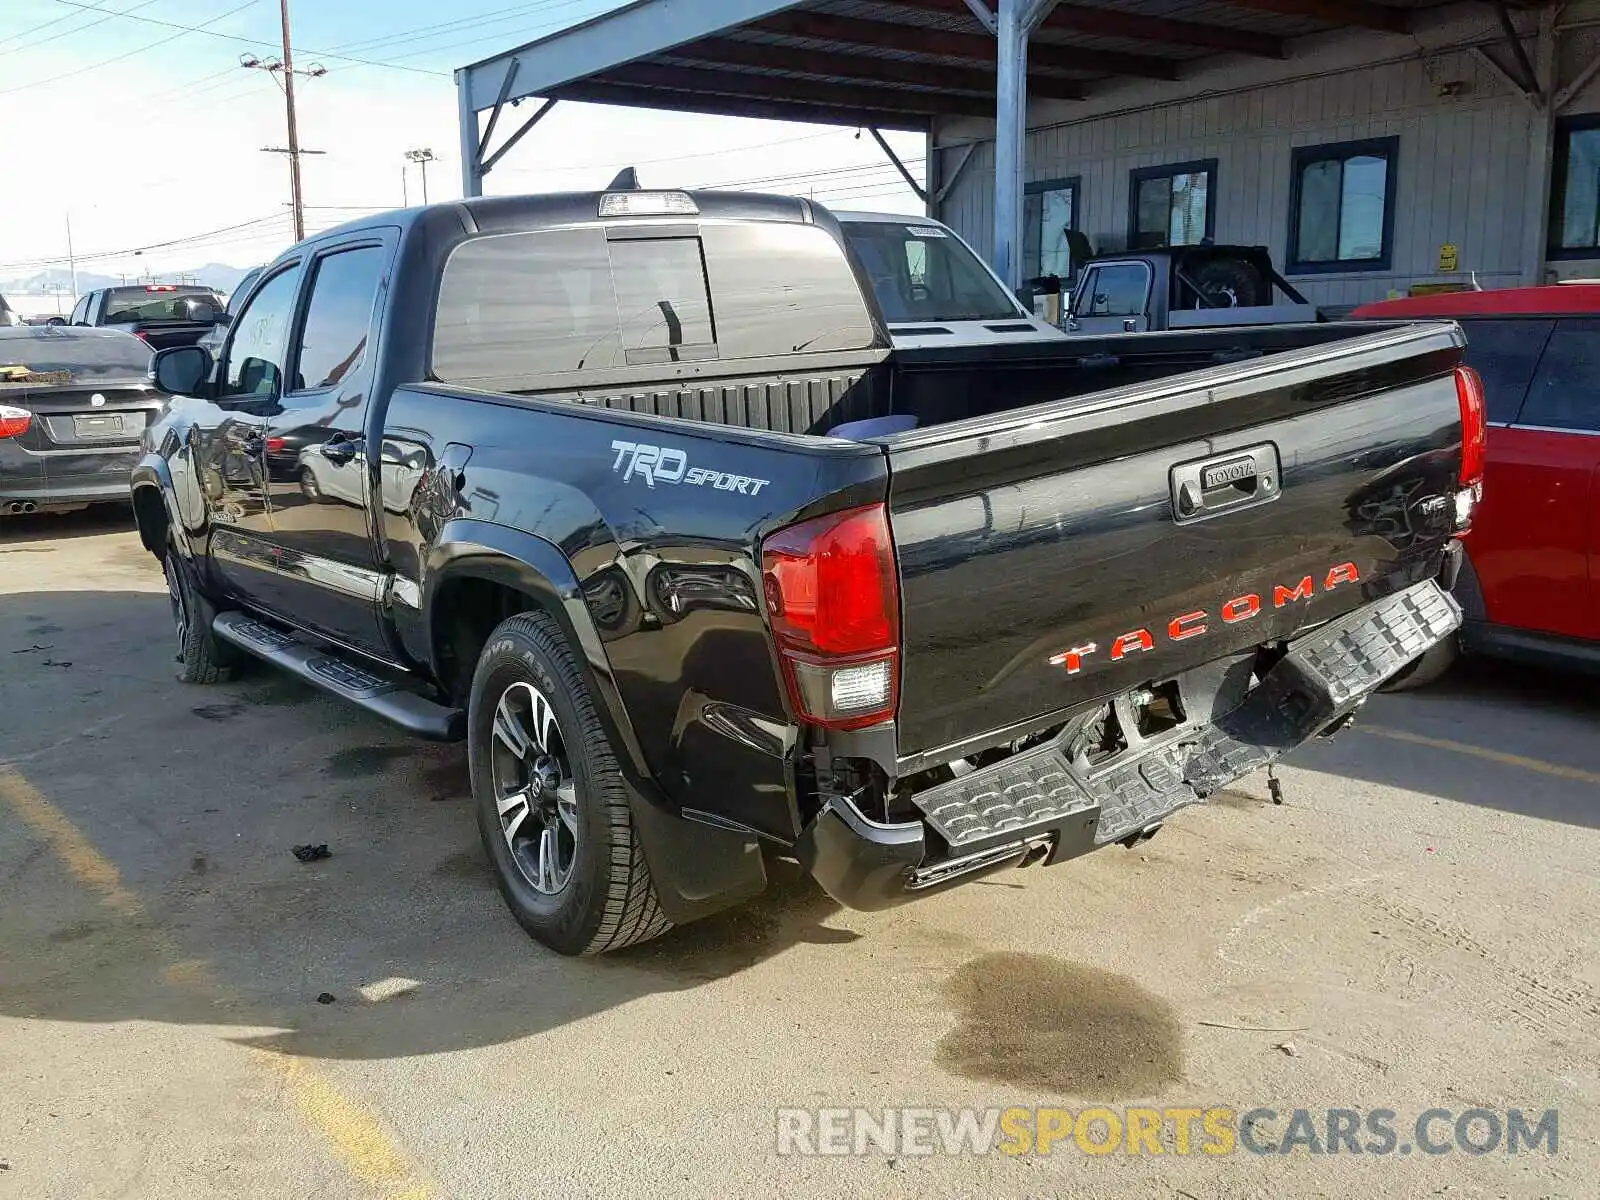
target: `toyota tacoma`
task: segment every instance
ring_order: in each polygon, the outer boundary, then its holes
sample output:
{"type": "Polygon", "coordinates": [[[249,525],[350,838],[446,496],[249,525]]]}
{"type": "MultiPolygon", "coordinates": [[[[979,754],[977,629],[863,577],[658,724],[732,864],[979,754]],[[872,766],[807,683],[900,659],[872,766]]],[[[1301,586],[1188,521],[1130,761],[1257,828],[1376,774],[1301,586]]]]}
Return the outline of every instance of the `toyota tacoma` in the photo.
{"type": "Polygon", "coordinates": [[[797,859],[835,899],[861,909],[885,908],[1006,867],[1061,860],[1147,836],[1177,811],[1348,720],[1375,689],[1459,625],[1448,590],[1483,469],[1483,401],[1454,324],[1315,324],[896,348],[865,268],[833,214],[801,198],[617,189],[606,193],[471,199],[362,219],[296,245],[265,269],[220,346],[163,349],[151,366],[169,408],[148,430],[131,482],[142,542],[165,566],[182,678],[215,683],[248,658],[261,659],[425,738],[465,739],[477,819],[501,893],[532,936],[566,954],[615,949],[736,903],[763,889],[769,856],[797,859]]]}

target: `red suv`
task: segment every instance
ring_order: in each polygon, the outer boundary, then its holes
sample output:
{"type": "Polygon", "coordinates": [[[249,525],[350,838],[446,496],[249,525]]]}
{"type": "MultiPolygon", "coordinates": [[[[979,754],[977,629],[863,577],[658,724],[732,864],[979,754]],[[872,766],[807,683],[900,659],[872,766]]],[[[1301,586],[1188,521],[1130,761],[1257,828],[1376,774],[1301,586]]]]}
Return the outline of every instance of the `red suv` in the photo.
{"type": "Polygon", "coordinates": [[[1461,651],[1600,670],[1600,283],[1457,293],[1380,302],[1356,309],[1353,318],[1455,319],[1467,334],[1466,362],[1483,376],[1489,425],[1483,499],[1465,541],[1467,557],[1454,591],[1467,616],[1458,643],[1442,643],[1416,663],[1399,687],[1417,687],[1440,676],[1461,651]]]}

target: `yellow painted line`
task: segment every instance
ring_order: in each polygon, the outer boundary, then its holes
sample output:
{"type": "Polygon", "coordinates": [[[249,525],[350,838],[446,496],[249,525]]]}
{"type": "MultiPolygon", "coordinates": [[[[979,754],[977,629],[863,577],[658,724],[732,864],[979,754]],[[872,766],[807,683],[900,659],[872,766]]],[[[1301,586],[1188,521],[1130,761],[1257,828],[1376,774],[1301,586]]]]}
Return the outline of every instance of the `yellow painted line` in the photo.
{"type": "Polygon", "coordinates": [[[97,898],[120,916],[133,917],[142,913],[142,905],[136,896],[124,886],[117,868],[102,855],[61,811],[47,801],[32,785],[13,771],[0,770],[0,798],[31,828],[49,843],[73,877],[96,894],[97,898]]]}
{"type": "Polygon", "coordinates": [[[1458,753],[1559,778],[1600,786],[1600,773],[1466,743],[1421,735],[1399,730],[1358,723],[1352,727],[1356,730],[1402,742],[1458,753]]]}
{"type": "MultiPolygon", "coordinates": [[[[380,1120],[297,1057],[253,1047],[247,1049],[252,1061],[284,1080],[287,1095],[304,1119],[326,1139],[335,1158],[357,1179],[380,1191],[389,1200],[431,1200],[433,1194],[420,1172],[389,1135],[380,1120]]],[[[145,911],[139,898],[124,884],[115,865],[102,855],[72,822],[20,774],[0,766],[0,800],[49,843],[70,874],[120,917],[139,918],[145,911]]],[[[181,958],[175,947],[165,943],[163,977],[170,986],[201,992],[213,998],[226,992],[203,960],[181,958]]]]}

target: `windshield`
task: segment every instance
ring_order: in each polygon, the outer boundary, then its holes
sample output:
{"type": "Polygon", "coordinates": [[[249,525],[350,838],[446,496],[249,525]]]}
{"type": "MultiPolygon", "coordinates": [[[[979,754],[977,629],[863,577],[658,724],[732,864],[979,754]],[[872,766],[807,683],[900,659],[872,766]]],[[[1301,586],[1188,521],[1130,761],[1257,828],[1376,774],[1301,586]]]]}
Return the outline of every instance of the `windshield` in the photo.
{"type": "Polygon", "coordinates": [[[145,378],[152,353],[148,345],[127,334],[63,327],[25,326],[21,327],[0,327],[0,386],[7,384],[65,383],[97,379],[145,378]]]}
{"type": "Polygon", "coordinates": [[[1019,314],[1018,306],[965,245],[946,230],[936,225],[862,221],[842,223],[846,238],[865,269],[885,319],[891,324],[904,322],[1015,319],[1019,314]]]}
{"type": "Polygon", "coordinates": [[[105,323],[114,323],[157,320],[179,320],[188,321],[213,319],[223,306],[220,295],[209,288],[182,286],[153,291],[146,287],[112,288],[107,294],[105,323]]]}

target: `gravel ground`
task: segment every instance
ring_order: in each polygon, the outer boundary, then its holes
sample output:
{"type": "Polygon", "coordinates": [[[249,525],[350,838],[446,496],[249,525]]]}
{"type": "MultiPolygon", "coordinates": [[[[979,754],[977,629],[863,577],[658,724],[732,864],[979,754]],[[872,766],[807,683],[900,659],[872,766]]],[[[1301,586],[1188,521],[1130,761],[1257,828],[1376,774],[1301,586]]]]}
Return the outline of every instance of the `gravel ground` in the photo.
{"type": "Polygon", "coordinates": [[[886,914],[847,913],[792,875],[754,904],[606,960],[560,960],[526,939],[500,905],[478,843],[459,748],[422,745],[269,670],[208,690],[175,682],[162,577],[118,512],[0,525],[0,1198],[716,1196],[1593,1197],[1600,1174],[1600,739],[1600,702],[1586,680],[1473,663],[1424,695],[1378,697],[1359,726],[1281,769],[1286,804],[1273,807],[1261,776],[1174,820],[1155,840],[1056,868],[1004,874],[886,914]],[[1559,1152],[1414,1153],[1178,1153],[1171,1131],[1131,1153],[1084,1154],[1068,1135],[1050,1153],[777,1155],[779,1107],[1040,1108],[1270,1109],[1256,1143],[1273,1148],[1303,1108],[1325,1141],[1328,1109],[1392,1110],[1402,1146],[1426,1109],[1559,1110],[1559,1152]],[[327,842],[332,858],[301,865],[289,848],[327,842]]]}

